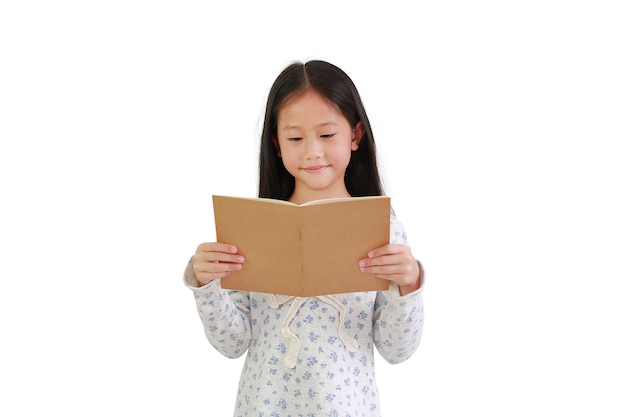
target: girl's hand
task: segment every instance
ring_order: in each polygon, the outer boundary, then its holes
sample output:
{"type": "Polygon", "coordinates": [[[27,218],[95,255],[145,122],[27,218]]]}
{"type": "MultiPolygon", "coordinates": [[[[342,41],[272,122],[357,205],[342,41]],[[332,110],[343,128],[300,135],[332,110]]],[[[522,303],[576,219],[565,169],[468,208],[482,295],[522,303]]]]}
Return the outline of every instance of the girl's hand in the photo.
{"type": "Polygon", "coordinates": [[[237,254],[237,248],[234,246],[217,242],[203,243],[198,246],[192,261],[192,267],[197,280],[201,285],[205,285],[213,280],[227,276],[232,271],[239,270],[242,268],[242,264],[245,260],[243,256],[237,254]]]}
{"type": "Polygon", "coordinates": [[[401,296],[416,290],[420,287],[422,272],[418,263],[411,253],[407,246],[400,244],[390,244],[374,249],[368,253],[368,258],[359,260],[359,266],[363,272],[370,273],[378,277],[392,281],[398,284],[401,296]]]}

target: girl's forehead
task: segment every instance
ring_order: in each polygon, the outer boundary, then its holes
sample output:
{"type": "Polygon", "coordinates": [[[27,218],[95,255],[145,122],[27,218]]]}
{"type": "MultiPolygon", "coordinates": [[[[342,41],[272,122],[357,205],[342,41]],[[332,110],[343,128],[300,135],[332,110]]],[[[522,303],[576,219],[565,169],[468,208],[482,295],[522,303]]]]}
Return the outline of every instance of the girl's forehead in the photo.
{"type": "Polygon", "coordinates": [[[307,109],[315,108],[319,110],[327,111],[335,113],[340,113],[339,109],[337,105],[314,89],[309,88],[301,92],[299,92],[288,98],[285,101],[280,107],[278,112],[279,120],[281,115],[293,113],[307,109]]]}
{"type": "Polygon", "coordinates": [[[303,100],[304,99],[309,99],[313,98],[321,100],[330,103],[327,97],[323,96],[319,91],[311,87],[308,87],[303,90],[299,91],[295,91],[286,97],[281,107],[288,106],[303,100]]]}
{"type": "Polygon", "coordinates": [[[317,95],[306,95],[282,107],[278,115],[277,123],[280,127],[279,130],[291,128],[316,126],[332,124],[343,124],[348,122],[338,108],[330,103],[325,99],[317,95]]]}

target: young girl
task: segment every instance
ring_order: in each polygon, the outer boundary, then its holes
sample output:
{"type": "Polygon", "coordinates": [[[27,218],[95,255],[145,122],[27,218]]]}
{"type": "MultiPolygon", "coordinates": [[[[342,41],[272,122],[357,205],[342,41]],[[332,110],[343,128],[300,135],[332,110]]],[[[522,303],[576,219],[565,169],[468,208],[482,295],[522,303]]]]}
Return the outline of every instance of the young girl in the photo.
{"type": "MultiPolygon", "coordinates": [[[[312,297],[300,297],[226,290],[221,288],[219,280],[231,272],[245,267],[245,260],[236,247],[224,242],[201,243],[184,273],[185,284],[194,292],[198,311],[209,342],[226,357],[236,358],[248,351],[240,379],[234,417],[337,416],[381,416],[374,366],[374,346],[385,360],[393,364],[405,361],[414,353],[420,342],[423,323],[422,287],[423,273],[420,263],[412,257],[404,230],[393,214],[390,220],[390,245],[372,249],[359,263],[361,270],[391,281],[388,291],[351,293],[312,297]]],[[[261,141],[259,197],[288,200],[300,204],[313,200],[339,197],[383,195],[376,159],[374,138],[361,99],[351,79],[338,67],[324,61],[310,61],[304,64],[294,63],[285,68],[275,81],[269,93],[261,141]]]]}

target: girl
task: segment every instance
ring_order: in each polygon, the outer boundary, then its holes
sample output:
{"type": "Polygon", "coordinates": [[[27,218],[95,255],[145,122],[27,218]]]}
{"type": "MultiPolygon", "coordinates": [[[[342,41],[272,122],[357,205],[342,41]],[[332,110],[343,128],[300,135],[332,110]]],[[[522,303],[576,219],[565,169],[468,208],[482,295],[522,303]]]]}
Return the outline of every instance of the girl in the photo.
{"type": "MultiPolygon", "coordinates": [[[[240,379],[234,417],[282,416],[381,416],[374,369],[374,345],[385,360],[393,364],[405,361],[414,353],[420,342],[423,323],[422,285],[423,273],[420,263],[413,258],[402,226],[392,213],[390,221],[390,245],[372,249],[359,263],[361,270],[391,281],[388,291],[337,294],[332,296],[302,297],[223,290],[220,285],[221,278],[245,266],[245,260],[236,247],[224,242],[203,243],[199,245],[185,272],[185,284],[194,292],[198,311],[209,342],[226,357],[236,358],[248,351],[240,379]]],[[[288,200],[300,204],[313,200],[339,197],[383,195],[377,165],[374,138],[361,99],[352,81],[340,68],[323,61],[291,64],[282,71],[271,88],[267,103],[260,149],[259,197],[288,200]]]]}

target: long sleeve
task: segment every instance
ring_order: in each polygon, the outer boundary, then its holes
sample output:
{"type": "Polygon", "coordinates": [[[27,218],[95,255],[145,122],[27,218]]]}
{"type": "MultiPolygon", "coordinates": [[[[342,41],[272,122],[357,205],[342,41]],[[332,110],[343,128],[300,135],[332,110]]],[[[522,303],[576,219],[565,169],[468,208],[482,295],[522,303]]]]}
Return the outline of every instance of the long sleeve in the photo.
{"type": "Polygon", "coordinates": [[[423,325],[424,314],[422,298],[422,288],[414,292],[401,297],[399,294],[393,294],[393,290],[381,292],[376,302],[374,330],[374,343],[381,356],[390,363],[400,363],[408,359],[417,349],[421,340],[423,325]]]}
{"type": "Polygon", "coordinates": [[[185,285],[193,291],[197,309],[207,338],[211,345],[226,357],[231,358],[237,358],[243,355],[249,347],[251,336],[250,313],[250,298],[247,292],[225,290],[220,287],[220,280],[215,280],[204,286],[199,286],[189,262],[185,271],[184,278],[185,285]]]}
{"type": "MultiPolygon", "coordinates": [[[[391,282],[390,290],[378,292],[374,309],[374,343],[381,356],[390,363],[399,363],[408,359],[417,349],[420,343],[423,328],[424,312],[422,295],[424,282],[422,282],[420,289],[400,297],[398,286],[391,282]]],[[[410,248],[406,234],[401,224],[396,218],[392,216],[390,238],[390,244],[403,244],[410,248]]]]}

